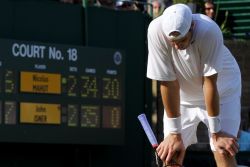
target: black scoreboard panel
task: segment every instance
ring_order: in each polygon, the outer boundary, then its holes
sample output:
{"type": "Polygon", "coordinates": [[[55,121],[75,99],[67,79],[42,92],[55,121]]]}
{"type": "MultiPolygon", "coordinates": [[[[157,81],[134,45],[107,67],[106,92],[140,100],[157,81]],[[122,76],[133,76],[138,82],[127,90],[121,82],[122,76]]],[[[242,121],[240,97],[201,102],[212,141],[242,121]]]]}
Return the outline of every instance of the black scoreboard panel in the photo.
{"type": "Polygon", "coordinates": [[[113,49],[96,48],[48,44],[32,42],[1,39],[0,42],[0,129],[1,133],[0,137],[0,141],[7,142],[64,143],[114,145],[121,145],[124,141],[125,89],[125,62],[123,52],[113,49]]]}

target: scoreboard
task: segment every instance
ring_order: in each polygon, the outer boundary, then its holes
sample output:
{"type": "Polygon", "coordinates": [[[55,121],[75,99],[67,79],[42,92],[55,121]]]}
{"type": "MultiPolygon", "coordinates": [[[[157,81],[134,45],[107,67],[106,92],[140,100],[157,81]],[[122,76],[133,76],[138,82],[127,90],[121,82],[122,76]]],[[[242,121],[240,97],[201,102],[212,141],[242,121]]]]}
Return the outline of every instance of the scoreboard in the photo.
{"type": "Polygon", "coordinates": [[[88,144],[115,145],[122,145],[124,141],[125,91],[125,57],[122,51],[113,49],[49,44],[35,42],[0,39],[0,142],[51,143],[88,144]]]}

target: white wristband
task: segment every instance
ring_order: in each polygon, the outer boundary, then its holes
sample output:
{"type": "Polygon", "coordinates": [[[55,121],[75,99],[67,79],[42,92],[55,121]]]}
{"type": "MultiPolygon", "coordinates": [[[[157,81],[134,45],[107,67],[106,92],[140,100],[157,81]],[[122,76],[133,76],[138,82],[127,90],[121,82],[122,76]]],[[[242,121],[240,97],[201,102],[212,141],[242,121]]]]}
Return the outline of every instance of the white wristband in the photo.
{"type": "Polygon", "coordinates": [[[168,124],[168,128],[170,129],[168,129],[171,134],[177,134],[181,133],[181,116],[180,116],[176,118],[168,118],[167,116],[167,120],[166,123],[168,124]]]}
{"type": "Polygon", "coordinates": [[[216,133],[220,131],[221,129],[220,119],[219,116],[212,117],[208,116],[208,120],[209,130],[211,133],[216,133]]]}

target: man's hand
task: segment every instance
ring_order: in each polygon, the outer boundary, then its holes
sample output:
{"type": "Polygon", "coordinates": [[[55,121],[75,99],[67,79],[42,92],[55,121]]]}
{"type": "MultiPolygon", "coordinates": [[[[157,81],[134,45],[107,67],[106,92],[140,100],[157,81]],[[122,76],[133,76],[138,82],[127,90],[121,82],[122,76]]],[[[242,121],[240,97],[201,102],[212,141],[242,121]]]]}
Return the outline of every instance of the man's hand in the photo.
{"type": "Polygon", "coordinates": [[[169,134],[160,144],[157,148],[156,152],[157,150],[158,155],[161,159],[161,160],[167,164],[169,164],[174,157],[174,161],[179,164],[182,164],[184,158],[185,152],[185,148],[180,134],[169,134]]]}
{"type": "Polygon", "coordinates": [[[225,132],[220,131],[220,132],[212,134],[213,143],[217,152],[224,154],[227,153],[232,156],[235,156],[236,152],[237,154],[239,150],[239,146],[237,142],[237,138],[225,132]]]}

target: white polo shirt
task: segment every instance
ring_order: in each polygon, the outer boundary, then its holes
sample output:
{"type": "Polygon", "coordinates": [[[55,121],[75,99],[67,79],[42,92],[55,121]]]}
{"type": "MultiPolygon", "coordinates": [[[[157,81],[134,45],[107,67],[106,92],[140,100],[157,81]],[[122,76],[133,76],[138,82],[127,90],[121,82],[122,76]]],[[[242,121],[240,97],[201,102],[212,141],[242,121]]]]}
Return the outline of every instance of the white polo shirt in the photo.
{"type": "Polygon", "coordinates": [[[195,25],[190,46],[184,50],[178,50],[171,46],[162,30],[162,26],[161,26],[163,17],[159,16],[150,23],[148,30],[148,48],[149,54],[148,54],[147,77],[154,80],[163,81],[172,81],[177,79],[179,81],[180,87],[181,104],[200,105],[204,105],[204,98],[202,86],[202,76],[209,76],[218,73],[217,85],[220,97],[220,103],[222,104],[231,100],[238,96],[239,98],[241,94],[241,74],[237,63],[231,53],[225,46],[223,42],[223,37],[220,29],[215,22],[205,15],[199,14],[193,14],[193,20],[195,25]]]}

